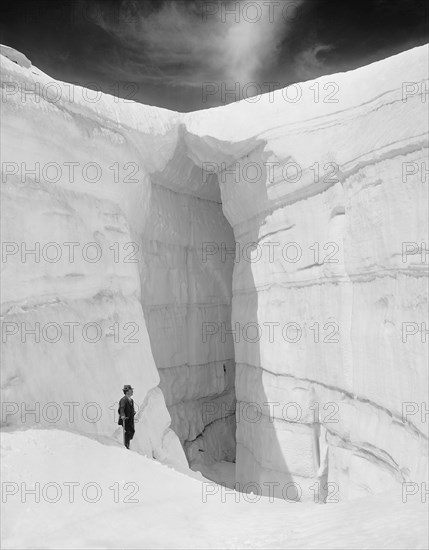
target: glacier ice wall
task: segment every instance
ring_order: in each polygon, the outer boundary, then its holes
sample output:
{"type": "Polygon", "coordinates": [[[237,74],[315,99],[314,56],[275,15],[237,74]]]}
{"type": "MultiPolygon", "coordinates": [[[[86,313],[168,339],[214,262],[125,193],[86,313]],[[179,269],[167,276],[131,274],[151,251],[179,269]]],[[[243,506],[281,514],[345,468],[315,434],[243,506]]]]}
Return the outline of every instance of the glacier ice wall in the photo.
{"type": "MultiPolygon", "coordinates": [[[[241,487],[253,481],[268,489],[274,482],[277,494],[287,482],[299,483],[307,497],[316,481],[340,493],[342,498],[383,490],[395,483],[424,480],[427,470],[427,422],[422,410],[427,400],[426,348],[423,334],[427,313],[427,267],[420,252],[427,239],[426,109],[427,49],[418,48],[358,70],[323,78],[221,108],[184,115],[127,102],[102,94],[94,102],[88,90],[56,82],[38,70],[3,61],[3,126],[7,141],[2,143],[3,162],[8,162],[3,182],[6,242],[96,242],[104,253],[99,261],[24,262],[13,247],[2,267],[9,293],[3,296],[2,313],[12,332],[22,322],[97,323],[104,328],[99,342],[21,344],[21,334],[8,334],[4,350],[6,369],[2,390],[3,401],[63,400],[98,401],[109,408],[121,382],[133,382],[140,400],[142,421],[136,439],[143,451],[184,461],[179,438],[190,461],[234,459],[236,422],[236,472],[241,487]],[[27,166],[61,164],[61,177],[22,178],[22,161],[27,166]],[[102,178],[90,184],[81,174],[90,162],[101,167],[102,178]],[[114,330],[139,326],[139,343],[133,344],[114,330]],[[71,182],[69,164],[76,163],[76,175],[71,182]],[[236,250],[235,262],[221,248],[236,250]],[[124,261],[131,256],[137,251],[137,263],[124,261]]],[[[115,431],[110,418],[93,425],[82,421],[64,427],[102,435],[115,431]]],[[[12,412],[7,421],[18,426],[20,416],[12,412]]]]}
{"type": "Polygon", "coordinates": [[[170,417],[162,394],[141,304],[141,293],[138,263],[126,259],[148,212],[151,186],[146,173],[140,169],[139,179],[118,179],[111,167],[115,162],[158,169],[156,161],[145,157],[147,135],[151,130],[160,137],[149,141],[161,147],[163,135],[172,124],[170,114],[130,105],[124,110],[107,96],[94,103],[87,101],[84,90],[56,82],[36,69],[24,69],[2,57],[3,98],[2,107],[2,199],[4,255],[2,259],[3,292],[2,297],[3,357],[2,402],[8,404],[1,422],[11,427],[54,426],[103,437],[121,437],[117,423],[117,405],[123,383],[133,383],[138,410],[134,448],[140,452],[179,464],[187,464],[179,440],[170,427],[170,417]],[[27,249],[39,250],[37,255],[25,254],[27,249]],[[11,166],[17,167],[13,174],[5,175],[11,166]],[[87,177],[84,170],[96,170],[87,177]],[[25,409],[35,410],[35,415],[27,413],[25,409]]]}
{"type": "Polygon", "coordinates": [[[230,320],[233,262],[203,257],[205,244],[220,240],[234,244],[233,232],[222,212],[219,187],[215,178],[203,181],[201,168],[186,156],[186,132],[176,113],[139,105],[52,80],[35,68],[21,67],[2,57],[3,73],[2,125],[7,140],[3,144],[4,270],[3,312],[5,375],[3,399],[10,404],[6,412],[6,425],[49,424],[48,411],[55,412],[50,402],[60,402],[63,416],[50,424],[102,435],[117,434],[115,401],[120,397],[122,383],[132,383],[140,410],[134,449],[185,462],[179,439],[194,462],[235,457],[235,425],[226,419],[235,412],[233,346],[202,335],[203,324],[230,320]],[[12,403],[18,402],[41,409],[37,417],[26,413],[24,422],[12,403]],[[86,405],[93,401],[92,416],[99,405],[103,418],[88,422],[86,405]],[[70,420],[69,401],[79,402],[74,419],[70,420]],[[211,435],[206,445],[203,432],[209,423],[211,435]],[[38,256],[24,253],[38,246],[38,256]],[[37,327],[37,336],[26,332],[37,327]]]}
{"type": "Polygon", "coordinates": [[[299,483],[297,491],[311,497],[315,481],[342,498],[360,495],[406,481],[421,482],[427,476],[427,242],[428,176],[427,147],[427,50],[424,46],[349,73],[332,75],[260,97],[256,103],[242,102],[221,109],[188,115],[188,131],[201,135],[208,133],[220,141],[217,153],[199,149],[201,163],[213,160],[218,169],[224,211],[234,230],[238,252],[234,269],[232,325],[238,328],[235,345],[237,416],[237,481],[242,484],[257,481],[269,492],[269,483],[278,483],[275,489],[280,496],[285,483],[299,483]],[[229,140],[240,150],[224,165],[218,160],[230,154],[229,140]]]}

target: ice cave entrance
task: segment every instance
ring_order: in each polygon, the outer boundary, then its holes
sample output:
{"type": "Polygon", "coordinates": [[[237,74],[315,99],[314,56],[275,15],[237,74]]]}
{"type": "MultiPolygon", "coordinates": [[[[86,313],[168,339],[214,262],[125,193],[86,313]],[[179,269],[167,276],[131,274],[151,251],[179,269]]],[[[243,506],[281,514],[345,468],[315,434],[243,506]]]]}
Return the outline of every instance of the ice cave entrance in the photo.
{"type": "Polygon", "coordinates": [[[172,420],[171,426],[179,438],[185,451],[190,467],[215,481],[230,482],[234,475],[236,448],[234,341],[231,332],[232,281],[234,263],[235,241],[231,226],[223,213],[217,174],[206,172],[186,154],[185,139],[179,141],[175,155],[163,172],[151,175],[151,206],[148,221],[142,234],[143,266],[141,273],[143,308],[154,357],[160,376],[160,385],[172,420]]]}

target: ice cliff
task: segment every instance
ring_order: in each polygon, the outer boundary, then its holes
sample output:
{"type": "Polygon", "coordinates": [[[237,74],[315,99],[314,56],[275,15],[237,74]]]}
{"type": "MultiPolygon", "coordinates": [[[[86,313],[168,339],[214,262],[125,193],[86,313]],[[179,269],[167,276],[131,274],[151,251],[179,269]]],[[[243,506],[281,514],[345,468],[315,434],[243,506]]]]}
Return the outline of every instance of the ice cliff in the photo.
{"type": "Polygon", "coordinates": [[[263,96],[254,104],[245,101],[220,109],[188,115],[188,131],[222,140],[217,152],[201,148],[199,159],[222,167],[219,175],[224,213],[232,226],[238,246],[234,270],[232,324],[238,331],[235,344],[237,414],[242,411],[237,423],[237,482],[283,482],[288,479],[308,488],[316,480],[341,488],[342,497],[380,490],[397,482],[427,479],[427,264],[428,159],[427,154],[427,47],[422,47],[349,73],[333,75],[263,96]],[[220,162],[231,154],[231,143],[242,148],[224,168],[220,162]]]}
{"type": "MultiPolygon", "coordinates": [[[[2,121],[3,281],[3,360],[2,401],[9,404],[4,422],[12,428],[22,427],[21,404],[43,409],[48,402],[78,403],[73,423],[64,411],[54,426],[104,437],[120,437],[113,418],[121,383],[132,383],[140,410],[134,449],[177,464],[193,463],[236,459],[237,480],[243,488],[246,483],[272,484],[299,483],[305,500],[316,481],[344,498],[382,490],[403,481],[422,481],[427,473],[427,364],[424,332],[427,313],[427,264],[423,251],[427,238],[427,50],[423,46],[352,72],[333,75],[220,108],[186,114],[140,105],[53,80],[38,70],[2,56],[2,121]],[[102,416],[92,423],[79,409],[93,401],[101,408],[102,416]],[[77,331],[70,342],[70,325],[77,331]]],[[[25,424],[37,424],[37,412],[25,424]]],[[[50,425],[44,413],[39,422],[50,425]]]]}

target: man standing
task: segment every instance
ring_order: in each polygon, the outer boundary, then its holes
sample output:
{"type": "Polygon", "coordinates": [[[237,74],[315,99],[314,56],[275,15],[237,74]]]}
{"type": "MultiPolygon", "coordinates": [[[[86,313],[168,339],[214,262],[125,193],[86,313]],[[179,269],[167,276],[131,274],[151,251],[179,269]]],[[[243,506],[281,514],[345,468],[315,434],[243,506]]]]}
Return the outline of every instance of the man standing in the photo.
{"type": "Polygon", "coordinates": [[[134,419],[135,413],[134,406],[134,402],[132,398],[133,392],[133,388],[129,385],[125,385],[123,389],[124,395],[119,402],[119,410],[118,408],[119,417],[118,424],[123,426],[124,440],[124,444],[127,449],[129,449],[130,442],[133,438],[135,432],[134,425],[134,419]]]}

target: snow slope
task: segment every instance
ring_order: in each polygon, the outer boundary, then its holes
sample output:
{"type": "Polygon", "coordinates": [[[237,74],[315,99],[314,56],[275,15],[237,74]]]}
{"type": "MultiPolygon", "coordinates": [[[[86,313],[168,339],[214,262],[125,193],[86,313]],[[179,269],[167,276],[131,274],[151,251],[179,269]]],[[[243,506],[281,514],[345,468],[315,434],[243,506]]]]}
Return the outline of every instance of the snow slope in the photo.
{"type": "Polygon", "coordinates": [[[364,548],[427,548],[427,505],[423,504],[419,494],[408,498],[408,502],[402,502],[401,493],[393,492],[343,503],[333,503],[322,506],[312,503],[300,504],[231,492],[222,492],[220,487],[188,475],[115,445],[106,445],[80,435],[57,430],[30,430],[2,434],[3,498],[3,549],[35,548],[58,549],[117,548],[323,548],[327,549],[364,548]],[[38,504],[30,493],[24,495],[23,488],[39,491],[41,498],[38,504]],[[69,494],[73,494],[73,501],[69,503],[69,494]],[[74,485],[74,494],[68,491],[74,485]],[[5,494],[5,482],[9,493],[5,494]]]}

